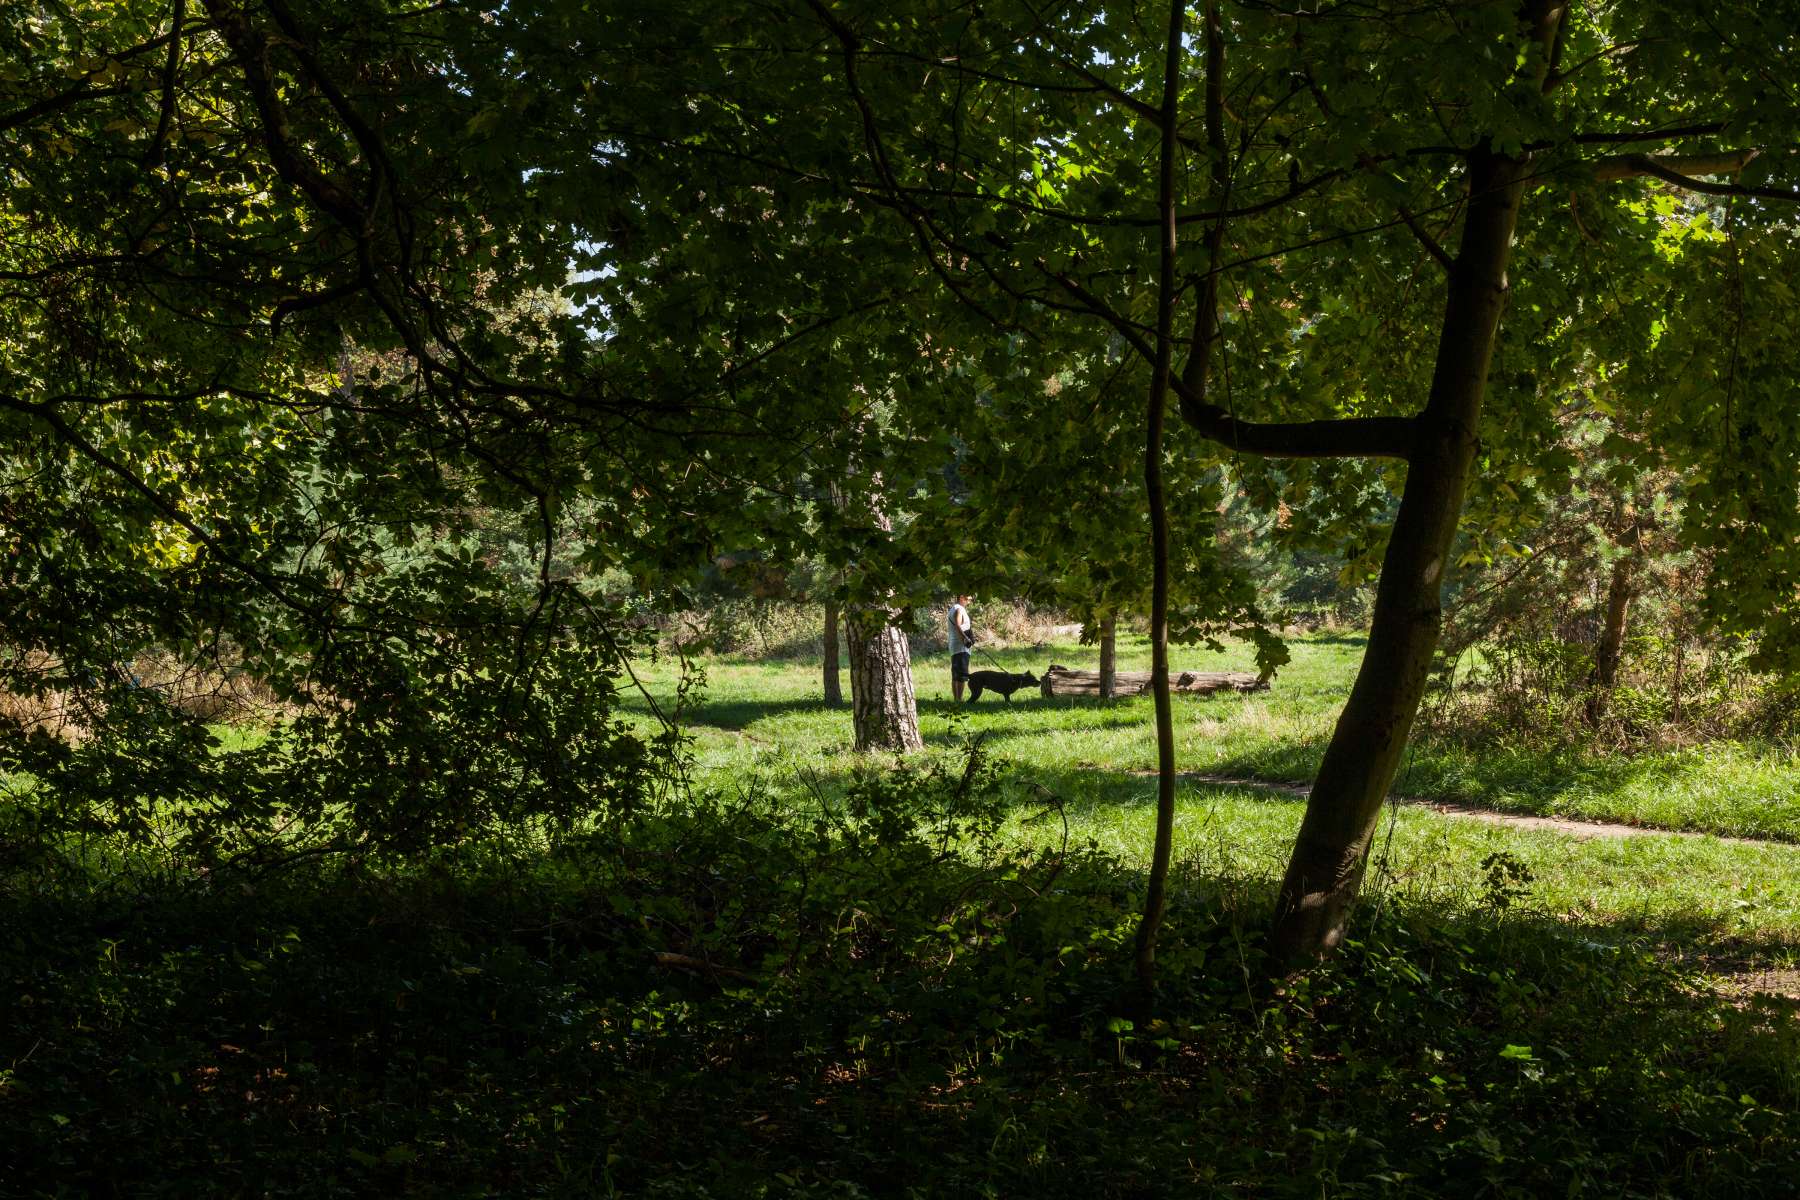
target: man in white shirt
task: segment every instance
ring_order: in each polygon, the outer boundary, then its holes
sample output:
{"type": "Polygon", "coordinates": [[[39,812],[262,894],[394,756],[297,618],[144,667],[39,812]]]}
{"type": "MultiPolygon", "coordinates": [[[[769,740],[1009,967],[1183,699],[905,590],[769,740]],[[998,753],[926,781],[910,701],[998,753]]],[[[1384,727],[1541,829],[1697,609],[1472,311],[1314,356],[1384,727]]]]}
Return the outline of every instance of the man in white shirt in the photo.
{"type": "Polygon", "coordinates": [[[965,684],[968,680],[973,640],[972,625],[967,606],[971,599],[969,595],[957,595],[948,608],[947,623],[947,643],[951,658],[952,696],[957,703],[962,701],[965,684]]]}

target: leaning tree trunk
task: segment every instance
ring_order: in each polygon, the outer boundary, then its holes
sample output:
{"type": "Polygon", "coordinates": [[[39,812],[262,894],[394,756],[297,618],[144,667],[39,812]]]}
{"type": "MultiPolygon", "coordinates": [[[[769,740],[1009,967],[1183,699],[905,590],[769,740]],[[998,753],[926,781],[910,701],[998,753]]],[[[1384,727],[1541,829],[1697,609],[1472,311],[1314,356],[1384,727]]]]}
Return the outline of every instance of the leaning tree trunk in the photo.
{"type": "MultiPolygon", "coordinates": [[[[1452,264],[1431,394],[1419,418],[1404,491],[1384,559],[1364,660],[1321,764],[1278,897],[1270,948],[1278,963],[1295,964],[1324,954],[1339,944],[1362,881],[1371,839],[1414,721],[1441,629],[1441,587],[1477,443],[1478,423],[1496,332],[1507,295],[1506,269],[1529,161],[1498,156],[1484,149],[1470,154],[1468,211],[1458,254],[1452,264]]],[[[1553,20],[1545,6],[1538,21],[1553,20]]]]}
{"type": "Polygon", "coordinates": [[[1099,641],[1099,696],[1104,699],[1113,699],[1116,691],[1116,613],[1108,613],[1102,624],[1099,641]]]}
{"type": "Polygon", "coordinates": [[[908,642],[903,631],[895,626],[888,611],[877,609],[852,609],[845,614],[849,650],[855,750],[889,750],[901,752],[921,749],[923,744],[919,729],[908,642]]]}
{"type": "Polygon", "coordinates": [[[824,644],[823,683],[824,702],[827,706],[838,707],[843,704],[840,675],[839,642],[839,608],[836,600],[826,600],[824,604],[824,621],[823,640],[824,644]]]}

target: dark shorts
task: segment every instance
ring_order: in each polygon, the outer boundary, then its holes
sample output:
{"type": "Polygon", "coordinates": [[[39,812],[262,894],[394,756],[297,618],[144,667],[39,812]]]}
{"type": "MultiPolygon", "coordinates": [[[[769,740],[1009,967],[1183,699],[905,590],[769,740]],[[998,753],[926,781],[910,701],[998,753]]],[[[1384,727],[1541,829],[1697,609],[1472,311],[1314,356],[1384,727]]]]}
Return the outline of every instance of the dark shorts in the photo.
{"type": "Polygon", "coordinates": [[[953,682],[960,681],[967,681],[969,673],[971,654],[966,652],[952,655],[951,672],[953,682]]]}

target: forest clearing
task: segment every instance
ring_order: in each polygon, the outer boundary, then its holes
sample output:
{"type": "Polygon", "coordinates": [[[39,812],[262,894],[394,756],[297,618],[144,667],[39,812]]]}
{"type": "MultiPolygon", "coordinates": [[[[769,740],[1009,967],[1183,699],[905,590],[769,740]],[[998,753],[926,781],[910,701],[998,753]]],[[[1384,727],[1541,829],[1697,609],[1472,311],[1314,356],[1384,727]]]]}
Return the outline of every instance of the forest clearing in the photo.
{"type": "MultiPolygon", "coordinates": [[[[849,753],[844,710],[823,704],[817,658],[726,655],[698,658],[708,683],[682,725],[692,742],[687,801],[645,822],[621,856],[595,860],[576,843],[540,859],[447,848],[407,867],[318,866],[201,889],[177,879],[22,901],[3,970],[16,995],[10,1132],[18,1190],[113,1187],[155,1175],[181,1191],[630,1193],[652,1182],[707,1194],[884,1194],[853,1181],[879,1175],[917,1194],[985,1187],[1074,1196],[1203,1192],[1228,1178],[1273,1195],[1316,1190],[1321,1175],[1380,1180],[1329,1194],[1436,1194],[1475,1183],[1522,1195],[1582,1178],[1647,1194],[1782,1194],[1797,1147],[1789,1114],[1800,1100],[1800,809],[1792,750],[1744,746],[1720,755],[1577,756],[1529,743],[1487,756],[1423,740],[1403,781],[1409,791],[1524,820],[1534,814],[1633,822],[1639,836],[1597,838],[1397,805],[1384,818],[1362,935],[1333,969],[1268,990],[1258,932],[1302,799],[1240,784],[1184,782],[1178,795],[1171,942],[1165,960],[1185,998],[1139,1027],[1116,964],[1155,827],[1146,698],[1027,698],[957,706],[928,677],[918,701],[927,751],[900,776],[849,753]],[[975,742],[996,776],[958,796],[975,742]]],[[[1310,772],[1361,646],[1338,635],[1300,638],[1271,692],[1180,699],[1182,760],[1219,774],[1278,781],[1310,772]]],[[[1091,645],[997,649],[1009,669],[1093,654],[1091,645]]],[[[651,696],[671,703],[680,666],[673,655],[638,670],[651,696]]],[[[1120,643],[1126,669],[1146,656],[1141,636],[1120,643]]],[[[1197,654],[1201,669],[1227,669],[1235,654],[1197,654]]],[[[641,697],[631,720],[657,723],[641,697]]]]}
{"type": "Polygon", "coordinates": [[[43,0],[0,10],[0,1196],[1270,1197],[1793,1197],[1800,1150],[1800,271],[1800,0],[506,0],[43,0]]]}

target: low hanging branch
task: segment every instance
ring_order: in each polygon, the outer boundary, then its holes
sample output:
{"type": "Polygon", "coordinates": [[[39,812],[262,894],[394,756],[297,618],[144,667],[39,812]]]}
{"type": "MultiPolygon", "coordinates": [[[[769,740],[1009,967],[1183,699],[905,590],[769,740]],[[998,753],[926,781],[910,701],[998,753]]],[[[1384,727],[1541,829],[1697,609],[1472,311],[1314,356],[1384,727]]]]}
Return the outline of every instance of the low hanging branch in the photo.
{"type": "MultiPolygon", "coordinates": [[[[1240,419],[1222,407],[1209,403],[1187,378],[1171,375],[1167,386],[1177,394],[1182,418],[1205,437],[1234,451],[1275,458],[1383,457],[1407,460],[1413,453],[1416,425],[1414,417],[1333,418],[1302,422],[1254,422],[1240,419]]],[[[1105,303],[1063,272],[1051,276],[1092,313],[1111,324],[1122,340],[1147,361],[1155,363],[1156,350],[1137,325],[1119,316],[1105,303]]],[[[1192,375],[1192,360],[1183,375],[1192,375]]]]}
{"type": "Polygon", "coordinates": [[[1329,458],[1366,457],[1408,460],[1413,456],[1417,422],[1414,417],[1382,417],[1325,419],[1305,422],[1261,423],[1241,420],[1217,405],[1209,404],[1178,387],[1182,416],[1187,423],[1209,439],[1234,451],[1272,458],[1329,458]]]}

